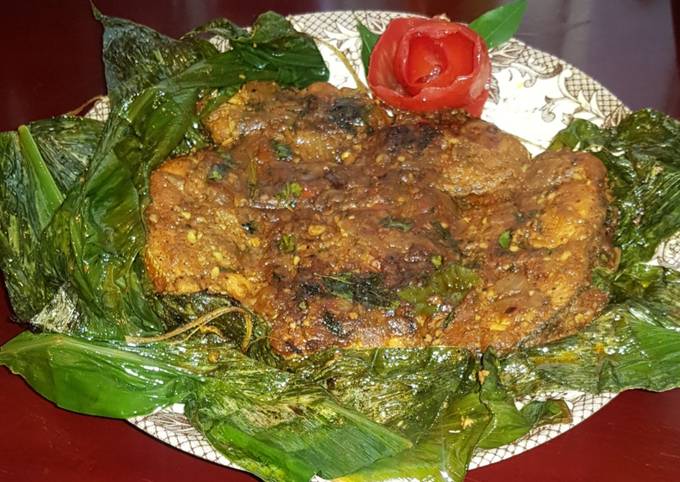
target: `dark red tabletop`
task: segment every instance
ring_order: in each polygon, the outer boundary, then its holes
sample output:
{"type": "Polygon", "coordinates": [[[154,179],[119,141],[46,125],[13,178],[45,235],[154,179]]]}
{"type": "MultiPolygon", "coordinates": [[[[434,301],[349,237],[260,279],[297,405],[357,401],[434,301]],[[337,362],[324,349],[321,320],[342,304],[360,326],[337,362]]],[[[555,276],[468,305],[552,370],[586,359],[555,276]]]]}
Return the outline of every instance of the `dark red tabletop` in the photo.
{"type": "MultiPolygon", "coordinates": [[[[33,392],[22,380],[0,367],[0,481],[87,481],[172,482],[255,479],[245,474],[214,465],[164,445],[122,421],[83,416],[60,410],[33,392]]],[[[600,81],[631,108],[653,107],[680,118],[680,0],[531,0],[519,37],[533,46],[559,56],[600,81]]],[[[607,481],[680,481],[680,390],[659,394],[635,391],[622,394],[602,410],[566,434],[520,456],[469,473],[467,481],[496,482],[607,481]]],[[[23,0],[3,3],[0,9],[0,130],[14,129],[21,123],[63,113],[105,91],[100,55],[101,29],[92,17],[88,0],[23,0]]],[[[257,13],[270,9],[286,14],[339,9],[388,9],[433,14],[446,13],[450,18],[467,21],[503,2],[484,0],[417,0],[289,1],[165,0],[97,0],[97,5],[105,14],[130,18],[174,37],[213,17],[225,16],[241,24],[249,24],[257,13]]],[[[11,322],[5,294],[0,291],[0,344],[17,334],[22,328],[11,322]]]]}

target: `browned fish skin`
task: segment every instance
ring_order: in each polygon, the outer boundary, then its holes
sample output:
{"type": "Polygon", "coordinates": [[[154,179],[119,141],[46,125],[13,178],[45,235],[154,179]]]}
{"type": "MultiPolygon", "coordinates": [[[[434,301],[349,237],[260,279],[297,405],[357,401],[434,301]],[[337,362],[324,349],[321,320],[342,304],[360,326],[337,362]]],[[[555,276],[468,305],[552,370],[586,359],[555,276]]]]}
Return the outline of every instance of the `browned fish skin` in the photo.
{"type": "Polygon", "coordinates": [[[401,113],[392,119],[370,99],[356,92],[319,83],[301,91],[279,89],[275,84],[253,82],[207,117],[205,124],[219,148],[165,161],[150,177],[151,203],[146,211],[148,231],[146,265],[157,292],[188,293],[204,290],[229,295],[271,321],[271,345],[282,354],[308,353],[332,346],[364,347],[446,345],[507,350],[521,343],[534,344],[566,336],[590,322],[607,301],[606,295],[591,285],[592,268],[602,256],[610,258],[610,236],[606,226],[607,201],[606,170],[598,159],[585,153],[547,153],[532,160],[520,142],[492,125],[457,114],[442,114],[423,118],[401,113]],[[428,317],[416,316],[409,304],[382,307],[330,295],[322,280],[350,272],[363,279],[375,275],[388,293],[431,276],[439,264],[458,263],[473,268],[482,280],[457,306],[428,317]],[[509,244],[502,246],[498,239],[505,233],[509,244]]]}

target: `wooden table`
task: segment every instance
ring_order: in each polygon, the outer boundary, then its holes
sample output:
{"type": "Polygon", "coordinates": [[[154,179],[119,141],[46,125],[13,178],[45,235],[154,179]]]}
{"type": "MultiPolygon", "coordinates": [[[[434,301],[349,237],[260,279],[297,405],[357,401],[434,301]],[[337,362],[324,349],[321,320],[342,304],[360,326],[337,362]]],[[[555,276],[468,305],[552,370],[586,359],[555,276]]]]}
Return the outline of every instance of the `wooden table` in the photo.
{"type": "MultiPolygon", "coordinates": [[[[250,476],[203,461],[157,442],[124,422],[78,415],[55,408],[5,369],[0,369],[0,481],[174,481],[255,480],[250,476]]],[[[680,2],[661,0],[532,0],[518,37],[531,45],[557,55],[594,77],[632,108],[653,107],[680,118],[680,2]]],[[[660,394],[634,391],[623,394],[576,428],[550,442],[510,460],[470,472],[467,481],[503,482],[596,481],[680,481],[680,390],[660,394]]],[[[88,0],[24,0],[3,4],[0,19],[0,130],[14,129],[19,124],[69,111],[93,96],[104,93],[103,69],[100,61],[101,29],[91,16],[88,0]]],[[[347,2],[295,0],[284,2],[252,0],[245,2],[175,0],[171,1],[97,0],[98,7],[106,14],[130,18],[174,37],[209,19],[223,15],[241,24],[249,24],[257,13],[271,8],[285,14],[338,9],[390,9],[432,14],[447,13],[450,18],[468,21],[501,2],[491,1],[368,0],[347,2]]],[[[4,343],[22,329],[11,322],[5,294],[0,295],[0,342],[4,343]]]]}

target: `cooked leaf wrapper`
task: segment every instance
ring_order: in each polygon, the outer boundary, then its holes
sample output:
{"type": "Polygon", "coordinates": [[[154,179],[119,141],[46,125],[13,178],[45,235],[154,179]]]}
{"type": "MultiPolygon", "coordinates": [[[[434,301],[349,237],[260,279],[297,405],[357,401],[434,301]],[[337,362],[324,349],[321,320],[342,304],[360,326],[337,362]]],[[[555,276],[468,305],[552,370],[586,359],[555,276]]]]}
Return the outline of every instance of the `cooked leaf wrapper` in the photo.
{"type": "Polygon", "coordinates": [[[40,267],[40,236],[63,198],[79,181],[94,151],[104,124],[94,120],[65,116],[36,122],[22,128],[22,136],[14,132],[0,133],[0,170],[3,174],[0,184],[0,262],[14,311],[20,319],[27,320],[39,312],[56,292],[57,286],[49,283],[40,267]]]}
{"type": "Polygon", "coordinates": [[[36,391],[62,408],[81,413],[118,418],[127,418],[148,413],[159,407],[163,407],[182,400],[193,391],[200,378],[175,365],[158,361],[102,343],[98,343],[58,334],[35,334],[23,332],[0,348],[0,363],[6,366],[14,373],[21,375],[36,391]]]}
{"type": "MultiPolygon", "coordinates": [[[[557,400],[535,401],[518,411],[511,395],[499,381],[497,361],[492,352],[487,352],[482,359],[482,366],[478,367],[470,354],[452,349],[432,349],[420,350],[382,349],[362,357],[373,362],[358,371],[348,373],[346,367],[339,373],[334,373],[335,379],[350,378],[345,387],[336,387],[333,393],[346,403],[353,405],[359,400],[365,414],[382,417],[380,406],[390,413],[389,426],[404,432],[415,441],[415,446],[393,457],[387,458],[353,474],[340,478],[347,481],[384,481],[408,477],[420,480],[463,480],[475,448],[494,448],[514,441],[527,433],[534,427],[547,423],[567,422],[571,419],[565,403],[557,400]],[[405,390],[392,390],[385,375],[390,374],[393,380],[413,387],[412,394],[405,390]],[[362,392],[370,392],[369,396],[362,395],[362,392]]],[[[327,364],[323,375],[329,377],[327,364]]]]}
{"type": "MultiPolygon", "coordinates": [[[[680,274],[648,263],[658,246],[680,227],[680,124],[653,110],[633,113],[617,127],[604,129],[578,119],[557,136],[551,147],[593,151],[606,165],[614,196],[611,216],[621,257],[617,270],[597,269],[593,280],[610,294],[611,305],[584,331],[549,345],[481,356],[454,348],[331,349],[306,358],[283,360],[269,348],[267,321],[233,306],[233,300],[203,293],[182,296],[158,295],[152,291],[140,255],[146,242],[142,212],[148,201],[149,172],[167,157],[191,151],[208,143],[198,120],[249,80],[270,80],[299,88],[328,78],[328,70],[311,37],[296,32],[285,18],[270,12],[259,17],[250,32],[220,18],[174,40],[131,22],[96,14],[104,25],[104,58],[112,111],[106,123],[67,117],[38,122],[14,132],[0,133],[0,251],[2,267],[16,315],[45,333],[23,333],[0,349],[0,363],[26,379],[39,393],[64,408],[83,413],[123,418],[144,414],[175,403],[185,403],[188,419],[229,459],[266,480],[306,481],[314,475],[341,480],[370,481],[404,478],[462,481],[475,450],[492,448],[515,441],[540,424],[569,422],[570,414],[565,402],[536,395],[553,390],[616,391],[632,388],[659,390],[680,386],[680,274]],[[175,337],[167,334],[219,308],[226,314],[175,337]],[[221,54],[203,38],[215,37],[230,47],[221,54]],[[70,312],[68,323],[44,322],[70,312]],[[515,400],[530,397],[523,406],[515,400]]],[[[330,294],[385,308],[402,298],[426,299],[427,283],[400,294],[388,292],[377,279],[339,274],[324,285],[330,294]]],[[[459,301],[478,280],[462,267],[437,266],[444,277],[431,280],[449,287],[451,304],[459,301]]]]}
{"type": "Polygon", "coordinates": [[[257,364],[245,357],[234,359],[232,363],[223,363],[221,368],[192,395],[186,407],[187,416],[206,436],[216,448],[222,451],[234,462],[268,480],[305,482],[316,474],[326,478],[335,478],[370,464],[379,459],[399,453],[412,445],[409,440],[372,421],[354,410],[339,405],[320,385],[302,381],[289,373],[257,364]]]}
{"type": "Polygon", "coordinates": [[[211,441],[234,461],[268,480],[306,481],[317,473],[327,477],[335,477],[369,464],[378,459],[398,453],[412,445],[408,440],[352,410],[339,405],[321,386],[305,381],[296,375],[264,365],[223,344],[188,343],[161,343],[145,346],[124,345],[114,342],[95,342],[58,334],[35,334],[24,332],[0,348],[0,363],[26,379],[36,391],[63,408],[81,413],[126,419],[178,402],[187,403],[186,415],[211,441]]]}
{"type": "Polygon", "coordinates": [[[176,40],[161,34],[150,28],[122,19],[103,15],[93,6],[95,18],[100,21],[104,28],[103,41],[103,56],[108,95],[113,106],[117,106],[122,101],[138,94],[146,88],[182,71],[199,60],[207,58],[217,53],[216,48],[204,40],[191,38],[176,40]]]}

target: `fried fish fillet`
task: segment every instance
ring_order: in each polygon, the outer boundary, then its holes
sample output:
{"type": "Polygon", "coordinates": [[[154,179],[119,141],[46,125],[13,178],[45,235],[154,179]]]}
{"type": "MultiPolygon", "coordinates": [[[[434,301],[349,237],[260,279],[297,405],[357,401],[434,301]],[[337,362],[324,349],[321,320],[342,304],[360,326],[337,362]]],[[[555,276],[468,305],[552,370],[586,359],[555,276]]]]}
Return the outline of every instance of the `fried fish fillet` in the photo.
{"type": "Polygon", "coordinates": [[[217,147],[166,161],[150,175],[151,202],[146,211],[148,234],[145,256],[147,270],[157,292],[177,294],[205,291],[227,295],[270,320],[272,346],[283,355],[304,354],[330,347],[430,346],[441,345],[508,350],[521,344],[536,344],[565,336],[588,324],[607,302],[607,296],[590,283],[594,266],[613,259],[605,168],[597,158],[585,153],[549,152],[532,159],[519,141],[491,124],[456,113],[421,116],[398,113],[393,118],[371,99],[353,90],[318,83],[303,90],[282,89],[271,83],[252,82],[206,117],[205,125],[217,147]],[[399,295],[405,287],[423,285],[450,266],[463,266],[478,279],[461,300],[453,302],[433,294],[423,302],[434,309],[422,311],[399,295]]]}

